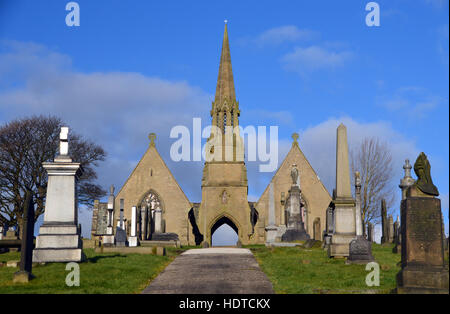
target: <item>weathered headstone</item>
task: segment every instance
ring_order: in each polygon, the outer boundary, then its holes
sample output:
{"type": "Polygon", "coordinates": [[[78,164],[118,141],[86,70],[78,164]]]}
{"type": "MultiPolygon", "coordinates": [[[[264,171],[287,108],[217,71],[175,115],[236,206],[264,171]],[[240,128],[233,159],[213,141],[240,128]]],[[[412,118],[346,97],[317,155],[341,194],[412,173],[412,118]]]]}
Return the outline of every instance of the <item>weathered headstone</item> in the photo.
{"type": "Polygon", "coordinates": [[[28,282],[33,278],[32,271],[33,244],[34,226],[34,206],[31,191],[27,191],[25,201],[25,205],[23,215],[22,239],[21,250],[20,271],[14,274],[13,282],[17,283],[24,283],[28,282]]]}
{"type": "Polygon", "coordinates": [[[381,202],[381,213],[382,231],[381,244],[388,243],[389,241],[389,226],[387,214],[386,202],[385,199],[382,199],[381,202]]]}
{"type": "Polygon", "coordinates": [[[414,185],[408,188],[405,199],[401,201],[401,229],[402,243],[401,270],[397,276],[397,293],[449,293],[449,271],[445,268],[444,259],[441,207],[440,199],[436,198],[439,194],[437,189],[432,182],[430,171],[431,167],[425,154],[421,152],[414,165],[414,170],[418,178],[414,185]]]}
{"type": "Polygon", "coordinates": [[[127,235],[124,226],[124,200],[120,199],[119,203],[120,203],[119,225],[116,228],[115,238],[115,242],[116,246],[128,246],[127,235]]]}
{"type": "Polygon", "coordinates": [[[367,227],[367,238],[369,242],[374,242],[374,228],[372,223],[368,222],[367,227]]]}
{"type": "Polygon", "coordinates": [[[359,172],[355,172],[355,207],[356,233],[356,238],[351,241],[349,245],[349,251],[348,262],[353,263],[362,264],[362,263],[366,264],[369,262],[374,261],[374,257],[372,255],[371,242],[365,239],[363,235],[362,227],[361,210],[361,181],[359,172]]]}
{"type": "Polygon", "coordinates": [[[332,201],[327,208],[326,213],[326,227],[323,234],[323,249],[328,251],[328,248],[331,243],[331,239],[334,229],[334,202],[332,201]]]}
{"type": "Polygon", "coordinates": [[[285,214],[287,225],[286,232],[282,235],[281,240],[282,242],[303,241],[309,240],[310,236],[306,232],[303,218],[304,216],[305,204],[302,197],[300,186],[300,182],[298,170],[295,164],[293,164],[291,170],[291,174],[292,184],[290,189],[288,195],[285,206],[285,214]]]}
{"type": "Polygon", "coordinates": [[[388,243],[393,243],[394,241],[394,224],[392,215],[389,215],[388,218],[389,231],[388,236],[388,243]]]}
{"type": "Polygon", "coordinates": [[[401,251],[401,242],[400,237],[401,239],[400,230],[400,223],[398,215],[395,223],[394,224],[394,235],[393,240],[394,246],[392,250],[393,253],[400,253],[401,251]]]}
{"type": "Polygon", "coordinates": [[[336,197],[333,201],[335,205],[334,214],[334,220],[335,226],[328,252],[328,257],[349,257],[349,244],[356,236],[355,213],[355,201],[352,196],[351,192],[349,159],[347,135],[347,128],[341,123],[337,129],[336,160],[336,197]]]}
{"type": "Polygon", "coordinates": [[[44,162],[43,166],[46,170],[48,174],[48,179],[45,208],[44,217],[44,221],[40,228],[39,235],[36,240],[36,246],[33,252],[33,262],[79,262],[85,259],[82,249],[82,243],[78,228],[78,204],[76,191],[77,180],[82,173],[82,169],[80,163],[74,163],[68,154],[68,135],[69,129],[62,126],[60,136],[60,154],[55,158],[54,162],[44,162]]]}

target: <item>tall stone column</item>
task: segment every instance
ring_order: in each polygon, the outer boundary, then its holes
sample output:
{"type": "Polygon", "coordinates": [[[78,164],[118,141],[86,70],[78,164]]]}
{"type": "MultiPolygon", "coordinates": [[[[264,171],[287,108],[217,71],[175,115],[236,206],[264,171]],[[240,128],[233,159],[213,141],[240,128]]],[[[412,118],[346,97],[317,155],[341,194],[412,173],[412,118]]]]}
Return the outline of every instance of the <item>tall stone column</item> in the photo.
{"type": "Polygon", "coordinates": [[[107,208],[108,214],[108,218],[106,235],[103,236],[103,245],[108,246],[113,246],[115,243],[114,232],[113,234],[114,226],[113,228],[114,220],[114,205],[115,201],[114,190],[114,185],[110,185],[110,193],[108,197],[107,208]]]}
{"type": "Polygon", "coordinates": [[[363,236],[363,228],[361,212],[361,183],[360,174],[359,172],[355,172],[355,205],[356,203],[355,210],[355,214],[356,234],[358,236],[363,236]]]}
{"type": "Polygon", "coordinates": [[[269,201],[268,220],[268,224],[265,229],[266,231],[266,245],[270,246],[273,242],[274,244],[278,229],[275,223],[275,212],[274,191],[274,185],[272,181],[269,186],[269,201]]]}
{"type": "Polygon", "coordinates": [[[39,235],[36,240],[36,246],[33,252],[33,262],[78,262],[83,261],[85,257],[82,251],[82,243],[78,228],[78,207],[76,187],[78,178],[82,173],[82,169],[79,163],[74,163],[68,154],[68,136],[69,128],[62,126],[60,136],[60,154],[54,160],[54,162],[46,162],[42,164],[48,174],[48,181],[44,217],[44,221],[40,228],[39,235]]]}
{"type": "Polygon", "coordinates": [[[138,245],[137,228],[137,210],[138,210],[136,206],[133,206],[131,210],[131,220],[130,235],[128,239],[129,246],[131,247],[135,247],[138,245]]]}
{"type": "Polygon", "coordinates": [[[355,211],[355,201],[352,197],[351,193],[349,160],[347,136],[347,128],[341,123],[337,129],[336,160],[336,197],[334,201],[335,207],[335,226],[328,252],[329,257],[349,257],[349,244],[356,236],[355,211]]]}

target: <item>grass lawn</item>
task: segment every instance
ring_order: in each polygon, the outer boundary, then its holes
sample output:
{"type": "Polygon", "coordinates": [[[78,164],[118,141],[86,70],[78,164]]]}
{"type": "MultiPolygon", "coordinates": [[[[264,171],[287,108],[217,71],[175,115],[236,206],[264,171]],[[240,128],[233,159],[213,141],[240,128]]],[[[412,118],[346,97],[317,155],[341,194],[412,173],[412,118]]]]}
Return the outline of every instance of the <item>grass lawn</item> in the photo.
{"type": "Polygon", "coordinates": [[[249,246],[261,267],[273,284],[275,292],[280,294],[329,293],[363,293],[368,292],[389,293],[396,287],[396,275],[400,269],[399,263],[401,258],[400,254],[393,254],[391,245],[383,246],[373,243],[372,248],[373,254],[380,267],[380,287],[368,287],[365,282],[365,278],[371,272],[365,270],[365,265],[346,265],[344,259],[331,259],[327,257],[327,252],[320,248],[303,249],[298,247],[292,248],[267,248],[263,246],[249,246]]]}
{"type": "MultiPolygon", "coordinates": [[[[159,256],[148,254],[129,254],[125,255],[114,253],[95,253],[93,249],[85,249],[84,251],[88,259],[87,262],[80,263],[80,287],[70,287],[65,284],[65,280],[70,271],[65,270],[66,263],[50,263],[43,265],[34,266],[32,272],[36,277],[27,284],[14,284],[12,281],[14,273],[18,271],[18,268],[4,267],[0,267],[0,293],[48,293],[52,294],[65,293],[89,293],[93,294],[100,293],[139,293],[184,249],[167,248],[167,256],[159,256]]],[[[5,262],[9,260],[20,260],[20,253],[11,252],[9,253],[0,254],[0,262],[5,262]]]]}

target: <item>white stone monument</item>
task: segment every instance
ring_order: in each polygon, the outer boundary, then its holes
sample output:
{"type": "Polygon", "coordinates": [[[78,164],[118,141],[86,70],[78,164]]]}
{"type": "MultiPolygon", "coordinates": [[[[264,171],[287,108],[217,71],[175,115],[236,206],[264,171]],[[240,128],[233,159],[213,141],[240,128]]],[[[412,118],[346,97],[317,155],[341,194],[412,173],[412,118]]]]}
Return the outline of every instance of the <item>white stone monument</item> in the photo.
{"type": "Polygon", "coordinates": [[[130,235],[128,238],[129,245],[130,247],[134,247],[138,246],[138,239],[136,230],[137,222],[137,207],[135,206],[133,206],[131,212],[131,226],[130,235]]]}
{"type": "Polygon", "coordinates": [[[108,197],[107,209],[108,213],[107,232],[107,234],[102,237],[103,239],[103,245],[108,246],[113,246],[115,243],[115,238],[113,234],[114,204],[115,200],[114,191],[114,187],[115,186],[111,185],[110,190],[110,194],[108,197]]]}
{"type": "Polygon", "coordinates": [[[154,221],[155,233],[163,233],[162,218],[162,209],[158,206],[154,211],[154,221]]]}
{"type": "Polygon", "coordinates": [[[82,173],[82,169],[79,163],[74,163],[68,154],[68,135],[69,129],[62,126],[60,136],[60,153],[54,160],[54,162],[46,162],[42,164],[48,174],[48,181],[44,217],[44,221],[40,228],[38,237],[36,239],[36,246],[33,252],[33,262],[78,262],[83,261],[85,257],[82,251],[82,243],[78,227],[77,189],[76,188],[77,180],[82,173]]]}
{"type": "Polygon", "coordinates": [[[352,196],[351,192],[349,160],[347,134],[347,128],[341,123],[337,129],[336,160],[336,197],[334,200],[335,207],[334,212],[334,230],[328,252],[328,257],[349,257],[349,245],[352,240],[356,238],[355,200],[352,196]]]}

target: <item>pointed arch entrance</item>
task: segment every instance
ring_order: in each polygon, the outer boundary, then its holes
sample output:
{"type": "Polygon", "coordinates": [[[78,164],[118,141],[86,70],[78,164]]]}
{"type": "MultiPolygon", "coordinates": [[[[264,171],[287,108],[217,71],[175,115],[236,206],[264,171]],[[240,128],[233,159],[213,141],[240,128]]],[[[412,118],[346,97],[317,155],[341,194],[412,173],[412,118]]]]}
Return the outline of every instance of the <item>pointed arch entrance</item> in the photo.
{"type": "Polygon", "coordinates": [[[226,216],[223,216],[216,220],[216,221],[211,227],[210,231],[211,237],[211,246],[235,246],[239,238],[239,229],[237,225],[233,221],[233,220],[226,216]]]}

